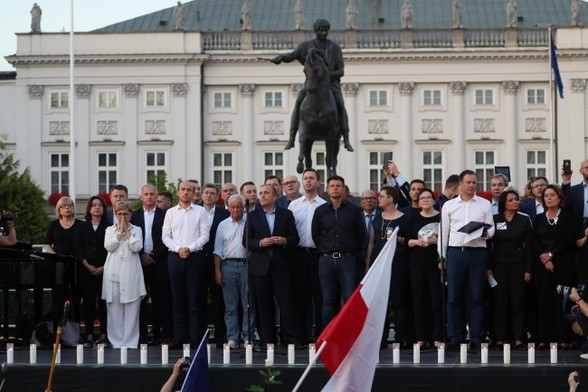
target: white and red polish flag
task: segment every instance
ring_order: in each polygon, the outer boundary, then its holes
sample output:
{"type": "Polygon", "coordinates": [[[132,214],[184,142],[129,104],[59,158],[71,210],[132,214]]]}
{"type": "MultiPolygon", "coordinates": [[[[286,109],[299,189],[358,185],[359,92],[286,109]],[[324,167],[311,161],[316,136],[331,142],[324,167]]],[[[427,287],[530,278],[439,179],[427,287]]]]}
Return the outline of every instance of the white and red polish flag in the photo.
{"type": "Polygon", "coordinates": [[[385,319],[389,293],[392,262],[396,247],[398,230],[396,229],[383,248],[358,287],[335,318],[329,323],[317,340],[317,348],[326,343],[320,355],[321,360],[331,375],[329,382],[324,386],[323,391],[338,391],[361,392],[370,391],[372,387],[385,319]]]}

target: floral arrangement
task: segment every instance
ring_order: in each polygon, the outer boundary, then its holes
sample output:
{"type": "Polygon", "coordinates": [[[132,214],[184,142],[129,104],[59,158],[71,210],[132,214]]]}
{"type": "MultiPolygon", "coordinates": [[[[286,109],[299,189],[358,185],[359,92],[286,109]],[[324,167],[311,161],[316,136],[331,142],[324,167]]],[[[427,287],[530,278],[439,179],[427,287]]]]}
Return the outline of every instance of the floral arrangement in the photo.
{"type": "Polygon", "coordinates": [[[53,193],[48,197],[48,201],[51,205],[55,206],[60,199],[65,196],[69,196],[69,194],[67,193],[62,193],[56,192],[58,193],[53,193]]]}

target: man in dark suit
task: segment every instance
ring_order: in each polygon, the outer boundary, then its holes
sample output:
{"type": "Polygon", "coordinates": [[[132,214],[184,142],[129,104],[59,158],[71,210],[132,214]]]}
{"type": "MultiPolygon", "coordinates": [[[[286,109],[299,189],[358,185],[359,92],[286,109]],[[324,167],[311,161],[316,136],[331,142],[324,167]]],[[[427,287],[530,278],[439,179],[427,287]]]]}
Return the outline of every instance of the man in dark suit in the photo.
{"type": "MultiPolygon", "coordinates": [[[[167,266],[167,256],[168,250],[162,241],[162,228],[166,212],[156,207],[157,197],[157,191],[154,185],[147,184],[142,187],[140,197],[144,207],[133,212],[130,222],[134,225],[141,227],[143,238],[143,246],[140,255],[145,282],[152,305],[152,322],[153,338],[149,343],[156,346],[161,343],[169,344],[172,336],[172,308],[171,291],[167,266]]],[[[147,342],[147,296],[142,300],[140,316],[140,342],[147,342]]]]}
{"type": "Polygon", "coordinates": [[[579,171],[583,179],[581,183],[571,186],[570,182],[572,173],[563,173],[562,176],[563,181],[562,190],[566,196],[566,207],[572,210],[577,217],[586,220],[588,217],[588,159],[582,161],[579,171]]]}
{"type": "Polygon", "coordinates": [[[248,247],[252,287],[257,307],[257,314],[259,321],[262,345],[269,343],[276,343],[275,312],[275,305],[274,296],[280,308],[282,325],[281,326],[282,345],[299,343],[299,338],[293,313],[292,300],[293,290],[290,252],[299,244],[299,237],[292,211],[275,206],[278,195],[275,188],[270,185],[262,185],[259,190],[258,197],[260,208],[256,208],[247,214],[247,228],[243,240],[243,245],[248,247]]]}
{"type": "Polygon", "coordinates": [[[219,223],[230,216],[230,212],[222,206],[217,207],[216,203],[218,199],[218,189],[214,184],[208,183],[204,185],[202,192],[202,204],[211,225],[209,241],[203,248],[207,271],[207,282],[210,293],[212,311],[209,313],[212,317],[212,321],[214,325],[214,338],[217,348],[222,348],[227,330],[224,320],[224,315],[225,309],[222,291],[222,287],[215,283],[215,273],[213,256],[216,233],[219,223]]]}
{"type": "MultiPolygon", "coordinates": [[[[124,201],[128,200],[128,189],[125,185],[117,184],[112,187],[110,191],[109,198],[111,206],[115,205],[118,201],[124,201]]],[[[109,207],[107,211],[107,219],[110,224],[114,224],[118,223],[112,207],[110,207],[109,207]]]]}
{"type": "Polygon", "coordinates": [[[539,176],[534,179],[531,183],[531,187],[533,198],[526,198],[521,200],[519,207],[519,211],[529,215],[532,223],[537,215],[543,212],[542,198],[543,192],[549,183],[549,182],[545,177],[539,176]]]}

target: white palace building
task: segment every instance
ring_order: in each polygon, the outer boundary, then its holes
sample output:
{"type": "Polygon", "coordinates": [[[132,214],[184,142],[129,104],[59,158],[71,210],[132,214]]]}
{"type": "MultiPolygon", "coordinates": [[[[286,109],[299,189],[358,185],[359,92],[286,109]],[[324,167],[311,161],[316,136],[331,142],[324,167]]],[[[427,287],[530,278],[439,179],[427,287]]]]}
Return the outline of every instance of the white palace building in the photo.
{"type": "MultiPolygon", "coordinates": [[[[176,28],[175,1],[166,9],[89,32],[76,32],[74,39],[74,97],[69,94],[69,33],[16,33],[17,52],[5,57],[16,71],[0,73],[0,133],[6,134],[6,143],[46,193],[67,192],[70,172],[73,166],[78,199],[109,190],[114,183],[126,184],[135,198],[150,173],[166,172],[169,180],[193,178],[213,183],[253,181],[259,185],[269,173],[281,176],[295,173],[298,147],[285,151],[292,108],[304,78],[300,63],[275,65],[265,60],[294,49],[301,41],[313,38],[312,22],[319,17],[331,22],[330,38],[342,46],[346,68],[342,86],[350,123],[353,153],[340,149],[338,170],[355,194],[380,185],[383,153],[392,150],[399,169],[409,178],[422,178],[436,190],[440,190],[446,177],[469,167],[479,173],[480,189],[486,189],[496,166],[510,166],[512,184],[521,189],[529,176],[544,175],[557,182],[562,159],[571,159],[573,170],[587,157],[588,117],[588,28],[583,28],[579,0],[516,0],[516,14],[507,18],[507,0],[460,0],[461,11],[454,11],[454,0],[406,0],[413,14],[402,17],[403,0],[354,0],[357,12],[348,7],[349,0],[196,0],[184,3],[184,29],[176,28]],[[553,28],[565,96],[553,103],[548,26],[553,28]],[[70,110],[75,111],[75,160],[70,159],[70,110]]],[[[313,149],[315,168],[324,171],[324,144],[318,142],[313,149]]]]}

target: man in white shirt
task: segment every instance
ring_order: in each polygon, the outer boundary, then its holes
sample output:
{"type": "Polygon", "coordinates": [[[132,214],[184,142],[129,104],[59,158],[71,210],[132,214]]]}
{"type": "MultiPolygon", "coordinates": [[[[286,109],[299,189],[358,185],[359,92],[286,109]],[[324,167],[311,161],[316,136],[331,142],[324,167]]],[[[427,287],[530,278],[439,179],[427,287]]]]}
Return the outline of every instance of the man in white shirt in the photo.
{"type": "Polygon", "coordinates": [[[180,203],[167,211],[164,221],[162,239],[170,252],[168,256],[168,268],[172,289],[174,330],[174,337],[171,347],[180,348],[185,342],[197,347],[206,329],[206,267],[204,258],[203,247],[209,240],[210,222],[203,207],[192,204],[195,187],[193,183],[184,180],[178,185],[177,195],[180,203]]]}
{"type": "Polygon", "coordinates": [[[486,240],[490,239],[494,233],[493,218],[489,201],[476,195],[477,179],[475,172],[471,170],[464,170],[460,175],[460,196],[446,202],[442,207],[440,252],[446,261],[448,287],[447,310],[447,329],[451,349],[458,348],[460,343],[464,342],[465,320],[468,324],[471,349],[478,350],[484,337],[484,289],[486,282],[486,275],[488,268],[488,253],[486,247],[486,240]],[[478,222],[489,225],[468,234],[458,231],[470,222],[478,222]]]}
{"type": "Polygon", "coordinates": [[[288,207],[293,213],[300,239],[298,246],[294,249],[293,276],[293,285],[297,291],[294,300],[296,319],[299,323],[301,343],[305,344],[315,341],[322,331],[322,295],[318,273],[318,263],[319,255],[311,234],[311,226],[315,208],[327,202],[318,195],[320,183],[319,174],[315,169],[309,168],[302,173],[302,184],[304,191],[304,195],[292,201],[288,207]],[[313,334],[313,321],[315,326],[313,334]]]}
{"type": "Polygon", "coordinates": [[[247,249],[241,244],[246,220],[244,216],[244,199],[241,195],[235,194],[228,199],[230,216],[219,224],[214,246],[214,255],[215,281],[222,289],[225,307],[224,320],[227,332],[226,337],[230,348],[236,348],[239,343],[239,336],[240,330],[238,320],[238,313],[239,300],[243,310],[242,332],[246,340],[249,340],[249,332],[253,333],[253,327],[255,323],[255,313],[252,298],[246,291],[247,283],[247,272],[246,263],[247,249]]]}

